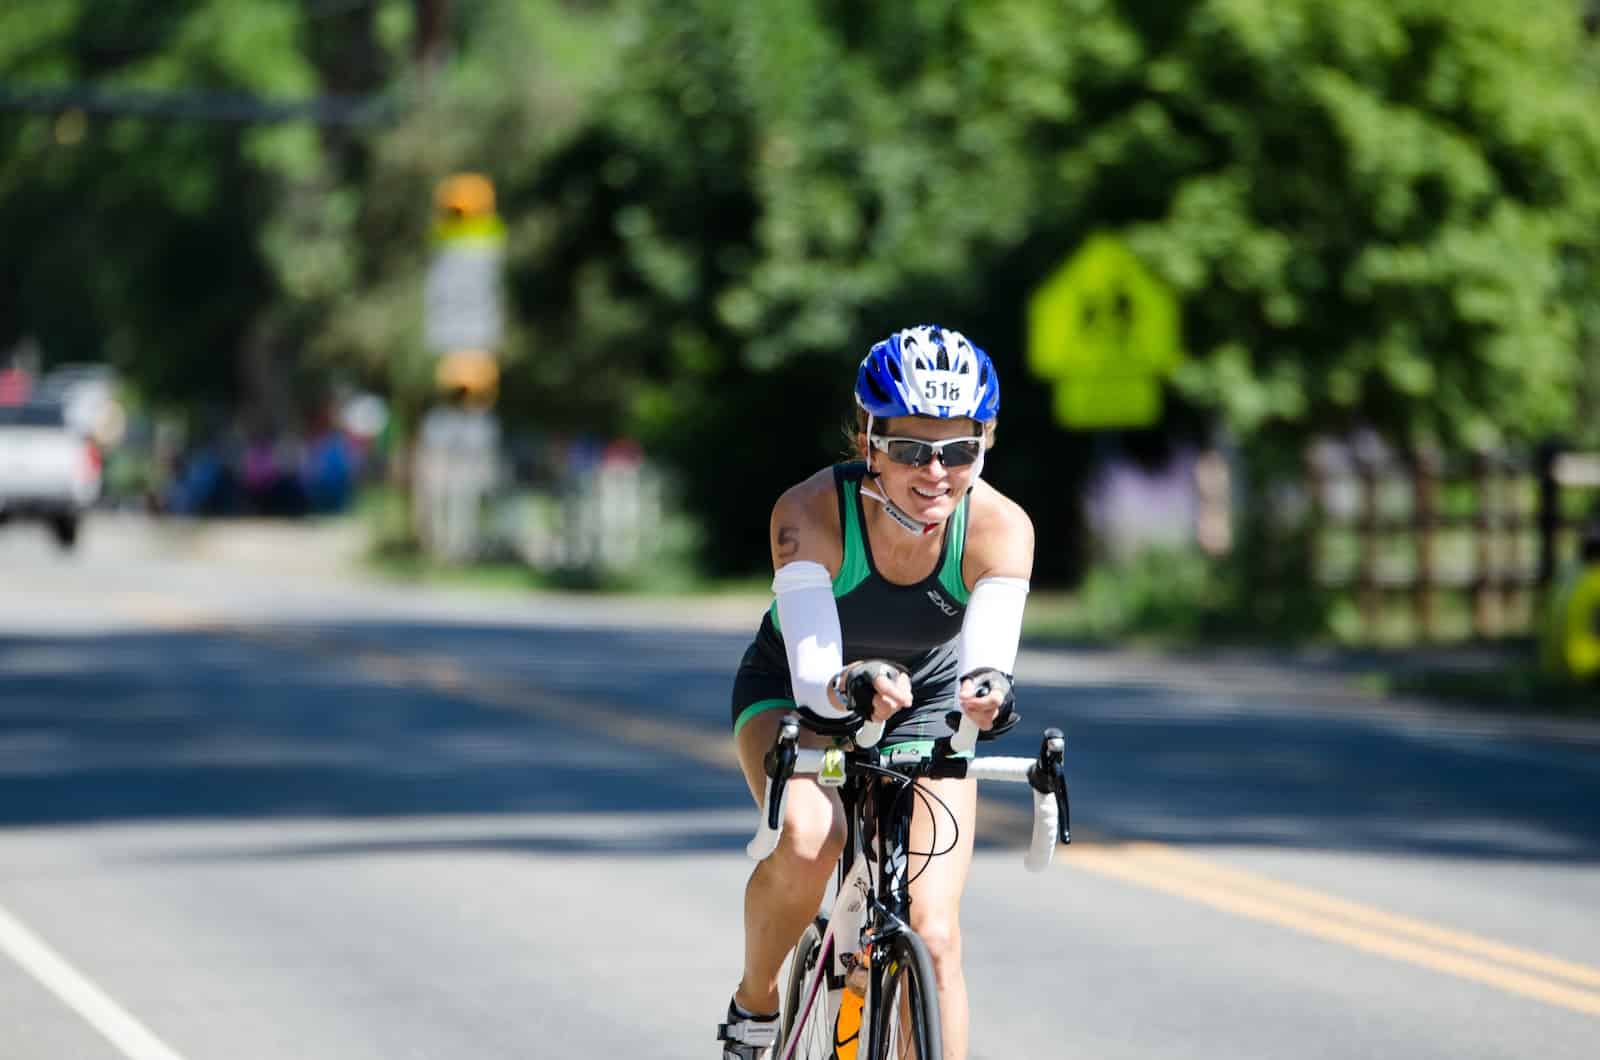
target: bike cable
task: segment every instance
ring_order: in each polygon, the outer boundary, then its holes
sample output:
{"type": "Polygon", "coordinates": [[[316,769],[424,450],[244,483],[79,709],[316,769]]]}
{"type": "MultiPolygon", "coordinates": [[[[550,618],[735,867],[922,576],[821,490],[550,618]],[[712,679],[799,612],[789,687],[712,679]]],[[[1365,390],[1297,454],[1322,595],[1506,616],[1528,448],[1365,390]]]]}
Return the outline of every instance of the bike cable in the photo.
{"type": "Polygon", "coordinates": [[[960,841],[961,832],[958,819],[954,812],[942,798],[913,782],[901,796],[909,794],[919,799],[928,810],[931,831],[929,851],[906,850],[907,857],[921,857],[925,859],[921,868],[907,880],[907,888],[926,871],[934,858],[946,855],[956,849],[960,841]],[[948,845],[940,850],[939,837],[939,815],[934,803],[949,817],[954,834],[948,845]]]}
{"type": "Polygon", "coordinates": [[[897,771],[862,762],[860,768],[866,771],[893,780],[902,786],[896,798],[905,798],[909,795],[921,799],[929,811],[932,832],[929,851],[906,850],[907,857],[921,857],[925,859],[922,867],[906,881],[908,887],[926,871],[934,858],[946,855],[955,850],[960,840],[961,833],[958,819],[954,812],[942,798],[916,784],[915,779],[897,771]],[[944,848],[940,850],[938,838],[939,827],[938,814],[934,807],[935,803],[950,820],[954,835],[944,848]]]}

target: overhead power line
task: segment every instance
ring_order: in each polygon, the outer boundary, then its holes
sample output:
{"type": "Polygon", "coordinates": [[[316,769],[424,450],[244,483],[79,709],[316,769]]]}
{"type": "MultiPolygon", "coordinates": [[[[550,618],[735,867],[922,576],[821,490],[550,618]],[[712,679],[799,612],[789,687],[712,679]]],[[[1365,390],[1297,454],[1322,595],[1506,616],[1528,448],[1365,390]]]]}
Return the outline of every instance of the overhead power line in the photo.
{"type": "Polygon", "coordinates": [[[243,93],[171,92],[121,88],[107,89],[82,83],[48,87],[28,86],[0,82],[0,110],[50,114],[79,111],[85,114],[167,120],[254,124],[302,122],[328,126],[366,127],[387,124],[396,118],[400,109],[393,98],[376,96],[318,96],[295,100],[273,99],[243,93]]]}

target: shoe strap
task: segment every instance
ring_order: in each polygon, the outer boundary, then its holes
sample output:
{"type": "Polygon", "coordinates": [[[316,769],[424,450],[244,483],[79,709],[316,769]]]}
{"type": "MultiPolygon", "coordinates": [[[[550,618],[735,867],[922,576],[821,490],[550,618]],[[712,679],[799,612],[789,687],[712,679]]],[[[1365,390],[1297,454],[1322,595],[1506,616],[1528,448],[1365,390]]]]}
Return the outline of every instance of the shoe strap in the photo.
{"type": "Polygon", "coordinates": [[[718,1025],[718,1040],[766,1048],[770,1048],[776,1045],[778,1028],[778,1021],[774,1019],[763,1020],[747,1019],[734,1023],[726,1023],[718,1025]]]}

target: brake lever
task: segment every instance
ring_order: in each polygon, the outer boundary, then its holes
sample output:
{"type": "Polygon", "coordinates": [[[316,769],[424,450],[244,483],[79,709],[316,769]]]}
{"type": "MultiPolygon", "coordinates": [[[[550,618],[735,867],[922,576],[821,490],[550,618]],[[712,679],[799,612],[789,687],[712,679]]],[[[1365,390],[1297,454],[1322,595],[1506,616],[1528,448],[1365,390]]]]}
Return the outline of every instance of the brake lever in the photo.
{"type": "Polygon", "coordinates": [[[1058,840],[1063,846],[1071,843],[1069,797],[1064,771],[1064,759],[1065,739],[1060,729],[1050,728],[1043,733],[1038,760],[1029,770],[1028,778],[1030,785],[1038,792],[1053,795],[1057,806],[1058,840]]]}
{"type": "Polygon", "coordinates": [[[781,825],[784,792],[788,781],[792,776],[797,762],[799,726],[793,718],[785,718],[780,725],[777,739],[764,758],[764,770],[770,782],[766,813],[767,827],[776,831],[781,825]]]}

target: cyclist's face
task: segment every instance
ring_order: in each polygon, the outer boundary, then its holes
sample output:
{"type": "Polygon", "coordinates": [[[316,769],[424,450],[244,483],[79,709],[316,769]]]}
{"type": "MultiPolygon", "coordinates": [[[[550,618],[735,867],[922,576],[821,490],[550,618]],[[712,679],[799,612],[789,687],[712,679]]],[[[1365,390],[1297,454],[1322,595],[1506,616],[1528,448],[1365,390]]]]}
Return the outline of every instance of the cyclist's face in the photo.
{"type": "MultiPolygon", "coordinates": [[[[939,522],[949,517],[973,481],[976,465],[947,466],[943,459],[932,459],[918,467],[891,460],[889,453],[868,447],[869,467],[879,474],[879,483],[897,505],[924,522],[939,522]]],[[[917,439],[931,442],[980,436],[984,433],[981,425],[970,419],[945,419],[907,416],[874,421],[874,434],[885,437],[917,439]]]]}

